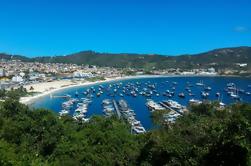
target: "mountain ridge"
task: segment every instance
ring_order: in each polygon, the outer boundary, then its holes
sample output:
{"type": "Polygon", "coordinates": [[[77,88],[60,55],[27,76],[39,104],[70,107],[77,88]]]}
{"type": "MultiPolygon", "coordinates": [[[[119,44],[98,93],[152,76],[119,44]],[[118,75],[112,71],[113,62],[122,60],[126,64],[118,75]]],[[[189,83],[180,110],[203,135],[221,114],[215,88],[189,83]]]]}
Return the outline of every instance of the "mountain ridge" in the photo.
{"type": "Polygon", "coordinates": [[[199,67],[203,68],[207,67],[226,68],[236,68],[235,63],[247,63],[249,67],[251,64],[251,47],[247,46],[242,46],[238,47],[221,48],[215,49],[205,52],[196,54],[186,54],[175,56],[155,54],[148,54],[126,53],[104,53],[96,52],[91,50],[83,51],[63,56],[58,56],[50,57],[46,56],[30,58],[25,56],[17,55],[12,55],[0,53],[0,59],[5,59],[9,60],[12,59],[19,60],[27,62],[55,63],[72,63],[80,65],[91,65],[113,67],[118,67],[125,68],[123,67],[142,68],[155,68],[159,69],[172,68],[178,68],[176,67],[187,69],[199,67]]]}

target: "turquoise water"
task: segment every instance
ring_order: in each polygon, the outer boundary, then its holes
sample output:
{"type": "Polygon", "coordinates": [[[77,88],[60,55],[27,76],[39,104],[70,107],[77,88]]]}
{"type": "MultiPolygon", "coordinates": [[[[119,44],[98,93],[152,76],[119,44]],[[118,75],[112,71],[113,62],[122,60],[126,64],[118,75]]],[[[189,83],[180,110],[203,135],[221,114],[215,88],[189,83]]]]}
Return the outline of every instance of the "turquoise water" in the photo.
{"type": "MultiPolygon", "coordinates": [[[[99,115],[103,115],[101,102],[105,99],[122,99],[126,100],[130,107],[135,111],[136,115],[136,119],[141,121],[142,125],[147,129],[149,129],[153,127],[150,116],[151,114],[145,104],[147,99],[150,98],[157,102],[165,100],[170,99],[177,101],[183,105],[187,105],[191,98],[202,100],[201,91],[204,91],[204,86],[196,86],[195,84],[198,82],[203,82],[206,86],[206,87],[210,86],[211,88],[210,94],[208,97],[209,100],[218,100],[215,94],[219,91],[222,95],[221,100],[226,104],[233,103],[237,101],[230,97],[225,90],[227,83],[234,83],[238,89],[242,89],[245,93],[239,93],[240,97],[243,102],[251,103],[251,95],[244,94],[247,92],[251,92],[251,79],[234,77],[157,77],[159,78],[153,77],[155,78],[140,78],[120,81],[116,81],[98,84],[89,86],[77,87],[70,88],[60,91],[54,93],[53,95],[57,95],[60,96],[68,94],[75,98],[81,98],[86,96],[82,93],[89,88],[94,87],[97,91],[100,85],[104,86],[103,94],[98,97],[94,94],[92,99],[92,103],[88,106],[87,118],[95,114],[99,115]],[[140,92],[143,88],[147,88],[147,85],[155,85],[156,91],[160,94],[158,97],[155,92],[151,97],[146,97],[138,94],[137,98],[130,95],[124,94],[124,97],[122,97],[118,94],[122,93],[122,87],[130,83],[136,86],[136,82],[138,82],[137,86],[140,92]],[[106,90],[110,84],[113,85],[118,83],[122,83],[122,84],[115,96],[110,96],[107,90],[106,90]],[[175,95],[171,98],[162,95],[166,90],[174,91],[175,95]],[[189,81],[191,92],[196,96],[189,96],[186,90],[189,81]],[[185,98],[178,97],[178,94],[182,92],[185,94],[185,98]],[[80,95],[77,97],[75,96],[76,90],[80,95]],[[173,82],[177,83],[175,86],[173,82]],[[175,90],[172,88],[175,87],[175,90]]],[[[58,112],[62,109],[61,104],[66,100],[62,98],[53,98],[51,99],[49,95],[40,98],[32,104],[33,107],[38,108],[44,108],[52,110],[58,112]]],[[[75,107],[71,110],[70,114],[74,114],[75,107]]]]}

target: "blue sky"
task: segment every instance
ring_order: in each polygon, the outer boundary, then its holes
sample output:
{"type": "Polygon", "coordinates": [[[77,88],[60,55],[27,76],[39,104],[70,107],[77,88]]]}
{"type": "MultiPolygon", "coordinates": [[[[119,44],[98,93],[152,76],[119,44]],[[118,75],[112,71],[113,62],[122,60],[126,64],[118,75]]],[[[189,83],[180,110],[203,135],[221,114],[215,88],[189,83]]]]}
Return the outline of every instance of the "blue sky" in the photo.
{"type": "Polygon", "coordinates": [[[100,52],[123,53],[154,53],[170,55],[189,54],[202,52],[216,48],[240,46],[251,46],[251,0],[21,0],[0,0],[0,52],[30,56],[64,55],[84,50],[94,50],[100,52]]]}

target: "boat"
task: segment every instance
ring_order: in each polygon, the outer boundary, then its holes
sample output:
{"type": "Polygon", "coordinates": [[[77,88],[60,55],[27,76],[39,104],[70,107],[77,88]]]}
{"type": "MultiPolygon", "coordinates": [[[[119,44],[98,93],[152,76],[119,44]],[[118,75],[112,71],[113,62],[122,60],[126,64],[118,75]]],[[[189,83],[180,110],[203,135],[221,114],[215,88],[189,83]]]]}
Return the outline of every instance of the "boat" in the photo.
{"type": "Polygon", "coordinates": [[[211,91],[212,88],[209,86],[205,88],[205,91],[211,91]]]}
{"type": "Polygon", "coordinates": [[[204,86],[203,81],[200,80],[201,81],[195,84],[198,86],[204,86]]]}
{"type": "Polygon", "coordinates": [[[197,105],[202,104],[202,101],[194,99],[190,99],[189,102],[190,105],[197,105]]]}
{"type": "Polygon", "coordinates": [[[217,92],[216,95],[216,97],[219,97],[220,96],[220,92],[217,92]]]}
{"type": "Polygon", "coordinates": [[[102,94],[99,92],[95,95],[98,97],[102,94]]]}
{"type": "Polygon", "coordinates": [[[67,115],[69,112],[69,110],[66,110],[64,109],[59,112],[60,116],[67,115]]]}
{"type": "Polygon", "coordinates": [[[128,106],[125,100],[119,100],[118,104],[121,110],[124,111],[128,110],[128,106]]]}
{"type": "Polygon", "coordinates": [[[171,108],[175,110],[176,110],[182,109],[182,107],[178,102],[171,100],[166,100],[168,101],[164,101],[162,102],[171,108]]]}
{"type": "Polygon", "coordinates": [[[102,101],[102,104],[107,105],[111,104],[113,102],[109,99],[106,99],[102,101]]]}
{"type": "Polygon", "coordinates": [[[78,91],[76,91],[75,94],[76,97],[80,96],[79,95],[78,91]]]}
{"type": "Polygon", "coordinates": [[[165,110],[166,109],[159,104],[150,99],[147,99],[146,106],[153,111],[165,110]]]}
{"type": "Polygon", "coordinates": [[[169,124],[171,124],[175,123],[176,119],[182,115],[174,111],[170,111],[168,114],[164,114],[163,117],[165,122],[169,124]]]}
{"type": "Polygon", "coordinates": [[[180,93],[179,92],[178,97],[183,98],[185,98],[185,94],[184,93],[180,93]]]}
{"type": "Polygon", "coordinates": [[[235,99],[239,100],[240,98],[240,96],[239,95],[232,92],[230,95],[233,99],[235,99]]]}
{"type": "Polygon", "coordinates": [[[202,98],[207,98],[209,95],[209,93],[207,92],[202,91],[201,94],[202,98]]]}
{"type": "Polygon", "coordinates": [[[191,93],[189,93],[189,96],[195,96],[195,94],[191,93]]]}
{"type": "Polygon", "coordinates": [[[233,83],[227,83],[227,87],[232,87],[236,85],[233,83]]]}
{"type": "Polygon", "coordinates": [[[235,85],[227,88],[231,89],[228,91],[228,93],[230,96],[232,98],[236,100],[240,100],[240,96],[238,94],[238,90],[235,85]]]}
{"type": "Polygon", "coordinates": [[[142,126],[135,126],[137,127],[133,126],[132,129],[136,134],[141,134],[146,132],[145,128],[142,126]]]}

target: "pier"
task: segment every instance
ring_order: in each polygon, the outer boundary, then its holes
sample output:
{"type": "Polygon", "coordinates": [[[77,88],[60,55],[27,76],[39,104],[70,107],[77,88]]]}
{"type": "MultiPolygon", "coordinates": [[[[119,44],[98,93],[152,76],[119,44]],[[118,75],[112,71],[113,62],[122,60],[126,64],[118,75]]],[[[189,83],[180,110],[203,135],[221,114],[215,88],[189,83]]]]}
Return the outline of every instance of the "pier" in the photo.
{"type": "Polygon", "coordinates": [[[72,97],[68,95],[58,96],[54,96],[51,94],[50,93],[50,98],[69,98],[72,97]]]}
{"type": "Polygon", "coordinates": [[[176,110],[175,110],[164,103],[162,102],[160,102],[161,105],[166,108],[170,110],[179,114],[183,114],[182,113],[176,110]]]}
{"type": "Polygon", "coordinates": [[[114,100],[113,99],[113,104],[116,112],[119,119],[121,118],[121,114],[116,101],[114,100]]]}

